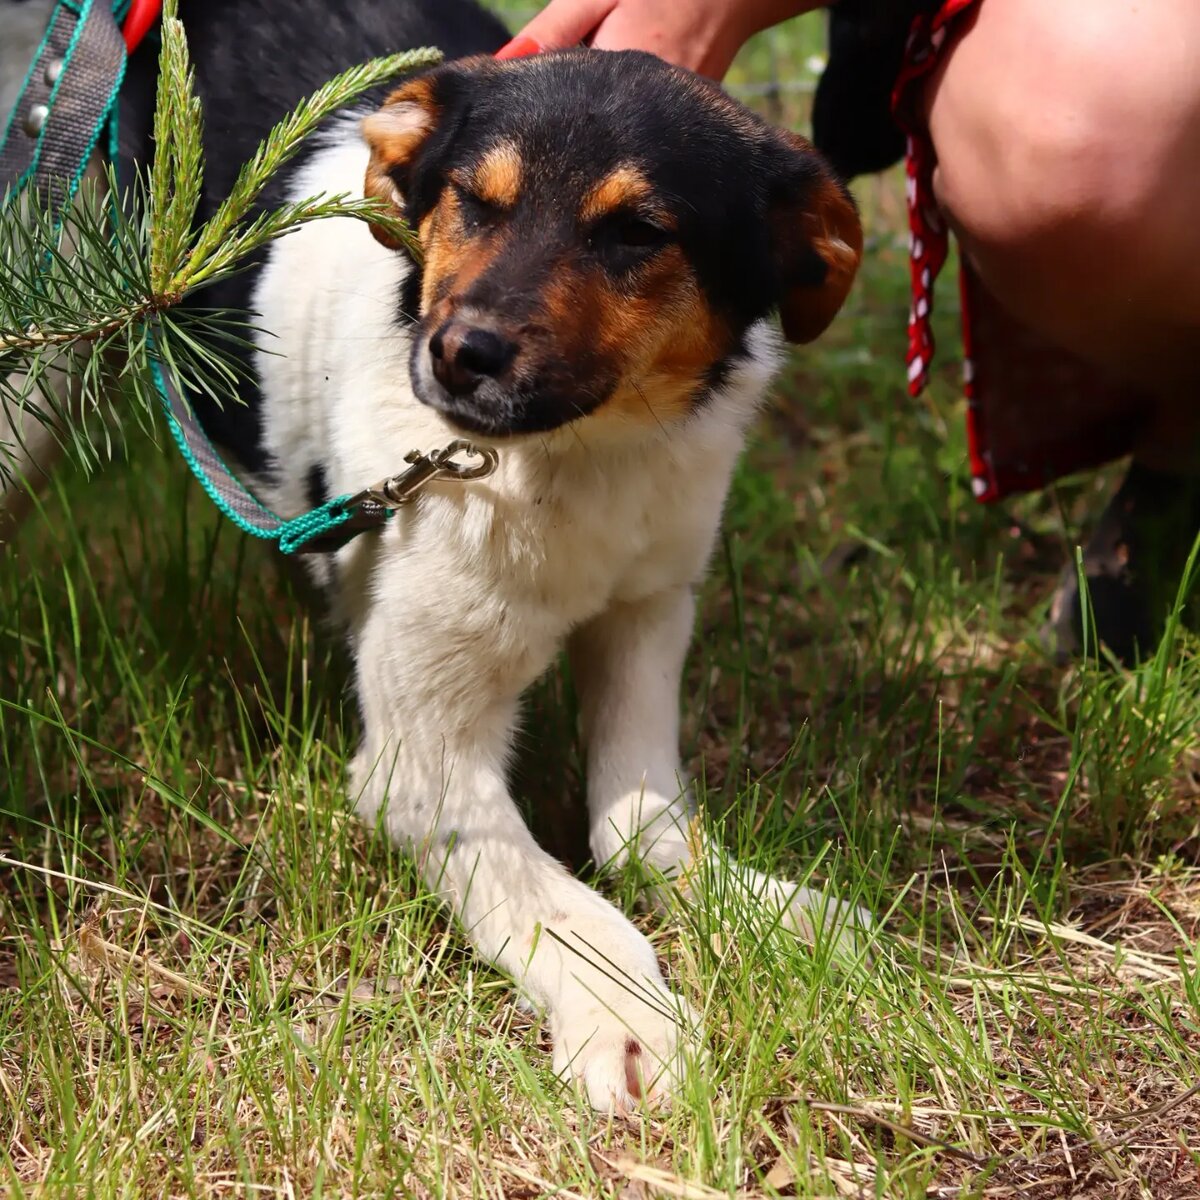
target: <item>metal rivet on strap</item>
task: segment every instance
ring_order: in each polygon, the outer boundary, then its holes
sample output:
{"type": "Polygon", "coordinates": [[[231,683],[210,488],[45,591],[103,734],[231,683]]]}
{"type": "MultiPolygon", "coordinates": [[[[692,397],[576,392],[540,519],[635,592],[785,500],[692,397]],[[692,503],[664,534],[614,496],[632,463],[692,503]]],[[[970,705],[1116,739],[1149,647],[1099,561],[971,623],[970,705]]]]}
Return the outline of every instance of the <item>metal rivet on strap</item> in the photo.
{"type": "Polygon", "coordinates": [[[53,86],[57,81],[61,75],[64,67],[64,61],[60,58],[53,60],[47,64],[44,73],[45,84],[53,86]]]}
{"type": "Polygon", "coordinates": [[[49,115],[49,107],[44,104],[38,104],[31,107],[23,123],[24,132],[31,137],[36,137],[40,135],[44,128],[49,115]]]}

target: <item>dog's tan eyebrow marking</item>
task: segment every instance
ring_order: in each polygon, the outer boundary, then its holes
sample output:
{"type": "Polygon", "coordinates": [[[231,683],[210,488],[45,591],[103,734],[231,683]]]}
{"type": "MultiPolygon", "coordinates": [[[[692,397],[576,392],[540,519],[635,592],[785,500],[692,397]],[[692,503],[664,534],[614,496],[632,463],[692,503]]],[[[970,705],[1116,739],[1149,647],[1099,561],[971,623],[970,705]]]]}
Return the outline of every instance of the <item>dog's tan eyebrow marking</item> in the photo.
{"type": "Polygon", "coordinates": [[[644,203],[653,196],[652,184],[637,167],[627,163],[618,166],[590,188],[583,198],[579,213],[580,219],[585,223],[589,223],[613,211],[644,203]]]}
{"type": "Polygon", "coordinates": [[[509,141],[501,141],[492,146],[475,166],[469,177],[469,188],[482,200],[501,209],[513,208],[519,198],[523,175],[523,162],[517,146],[509,141]]]}

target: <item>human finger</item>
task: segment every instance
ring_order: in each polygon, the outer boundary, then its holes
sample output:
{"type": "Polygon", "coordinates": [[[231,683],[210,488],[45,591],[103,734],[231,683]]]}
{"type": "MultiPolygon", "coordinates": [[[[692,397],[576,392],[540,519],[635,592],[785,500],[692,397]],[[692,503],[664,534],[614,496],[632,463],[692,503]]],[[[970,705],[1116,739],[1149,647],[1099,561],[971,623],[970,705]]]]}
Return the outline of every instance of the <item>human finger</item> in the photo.
{"type": "Polygon", "coordinates": [[[518,35],[497,53],[496,57],[501,59],[517,57],[547,49],[557,49],[577,45],[586,39],[618,4],[618,0],[552,0],[542,11],[522,28],[518,35]]]}

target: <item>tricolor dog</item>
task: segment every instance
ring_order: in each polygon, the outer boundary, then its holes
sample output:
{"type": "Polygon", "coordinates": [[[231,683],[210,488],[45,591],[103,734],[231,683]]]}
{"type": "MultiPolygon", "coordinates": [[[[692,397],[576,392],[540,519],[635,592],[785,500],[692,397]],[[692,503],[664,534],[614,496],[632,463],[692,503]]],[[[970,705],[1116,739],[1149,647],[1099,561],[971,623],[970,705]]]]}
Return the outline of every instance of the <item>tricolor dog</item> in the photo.
{"type": "MultiPolygon", "coordinates": [[[[198,411],[274,511],[291,514],[401,469],[405,454],[465,437],[498,453],[497,470],[476,482],[435,482],[385,526],[308,563],[329,597],[352,654],[363,729],[348,788],[358,811],[411,849],[480,954],[506,971],[548,1019],[557,1070],[578,1082],[594,1105],[622,1109],[669,1094],[682,1069],[690,1015],[665,982],[650,944],[624,914],[535,844],[506,782],[522,694],[567,648],[582,706],[591,851],[597,864],[633,863],[684,892],[699,854],[801,933],[839,905],[738,865],[699,839],[678,752],[680,678],[694,620],[693,591],[707,568],[732,470],[782,352],[773,314],[790,342],[815,339],[841,307],[858,265],[862,235],[852,199],[805,140],[769,126],[710,83],[645,54],[569,51],[501,63],[491,58],[506,31],[467,0],[357,0],[334,7],[314,0],[186,0],[182,7],[206,118],[206,213],[273,122],[338,70],[385,51],[435,44],[452,60],[331,123],[270,199],[362,191],[379,198],[417,230],[423,261],[353,219],[320,221],[274,244],[260,266],[199,300],[252,312],[261,330],[247,405],[198,411]]],[[[124,151],[146,160],[150,63],[134,64],[124,151]]]]}

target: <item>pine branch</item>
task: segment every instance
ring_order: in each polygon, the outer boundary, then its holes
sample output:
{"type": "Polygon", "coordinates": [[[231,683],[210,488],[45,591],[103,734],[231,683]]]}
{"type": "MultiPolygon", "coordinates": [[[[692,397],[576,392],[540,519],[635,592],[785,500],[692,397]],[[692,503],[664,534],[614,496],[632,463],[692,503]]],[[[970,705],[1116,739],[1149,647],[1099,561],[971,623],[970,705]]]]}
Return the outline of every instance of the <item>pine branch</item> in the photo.
{"type": "Polygon", "coordinates": [[[151,282],[155,292],[167,292],[186,251],[199,202],[203,175],[202,148],[203,122],[199,102],[194,90],[194,74],[189,63],[183,26],[176,16],[177,0],[167,0],[161,23],[161,46],[154,126],[155,157],[151,172],[152,227],[151,232],[151,282]]]}
{"type": "MultiPolygon", "coordinates": [[[[176,308],[188,294],[239,269],[261,247],[313,220],[344,216],[382,226],[420,254],[411,230],[380,202],[346,194],[310,197],[267,212],[254,212],[265,185],[325,120],[383,81],[440,61],[440,53],[428,49],[387,56],[345,72],[318,90],[274,128],[242,170],[230,194],[207,224],[194,228],[203,178],[203,119],[176,0],[167,0],[164,9],[154,132],[156,156],[148,177],[139,175],[119,211],[105,199],[118,193],[111,169],[103,187],[82,190],[63,228],[57,231],[50,215],[30,193],[4,204],[0,216],[0,404],[16,429],[21,408],[52,428],[86,467],[108,456],[129,412],[143,428],[151,428],[157,401],[150,374],[151,349],[181,375],[185,388],[205,393],[220,403],[236,402],[239,368],[230,352],[247,347],[250,335],[244,317],[176,308]],[[84,421],[63,402],[61,376],[69,378],[86,411],[102,411],[108,419],[98,446],[93,422],[84,421]]],[[[11,461],[0,443],[0,479],[8,478],[11,461]]]]}
{"type": "MultiPolygon", "coordinates": [[[[379,59],[344,72],[308,98],[292,114],[273,129],[251,160],[242,169],[229,197],[221,206],[197,239],[187,283],[199,282],[206,277],[206,263],[220,245],[244,219],[270,178],[297,153],[303,143],[327,117],[346,106],[352,99],[392,77],[431,65],[440,59],[440,53],[427,50],[415,50],[379,59]]],[[[346,206],[336,215],[353,215],[372,220],[388,210],[376,203],[371,209],[362,208],[368,201],[356,201],[353,206],[346,206]]],[[[297,218],[294,224],[321,217],[297,218]]]]}

